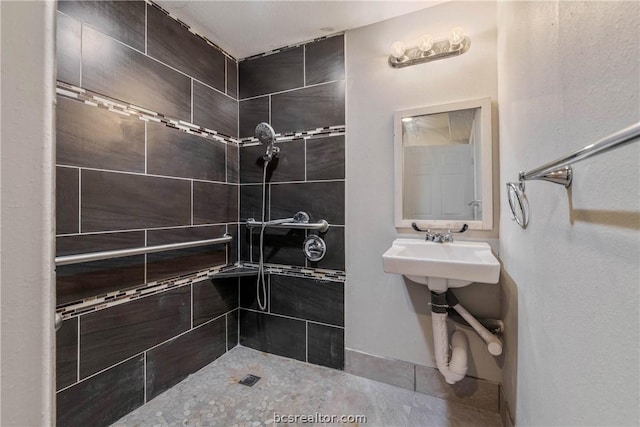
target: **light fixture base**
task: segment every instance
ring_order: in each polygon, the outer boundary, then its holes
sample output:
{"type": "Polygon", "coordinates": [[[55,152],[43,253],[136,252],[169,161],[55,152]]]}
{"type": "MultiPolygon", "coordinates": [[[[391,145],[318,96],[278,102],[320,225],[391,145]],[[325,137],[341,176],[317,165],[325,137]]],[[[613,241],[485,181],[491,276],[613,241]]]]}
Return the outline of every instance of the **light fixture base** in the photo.
{"type": "Polygon", "coordinates": [[[428,51],[424,52],[417,46],[408,48],[400,59],[390,55],[388,61],[390,66],[394,68],[399,68],[437,60],[461,55],[470,49],[470,37],[465,36],[462,42],[457,45],[451,45],[448,39],[439,40],[434,42],[432,48],[428,51]]]}

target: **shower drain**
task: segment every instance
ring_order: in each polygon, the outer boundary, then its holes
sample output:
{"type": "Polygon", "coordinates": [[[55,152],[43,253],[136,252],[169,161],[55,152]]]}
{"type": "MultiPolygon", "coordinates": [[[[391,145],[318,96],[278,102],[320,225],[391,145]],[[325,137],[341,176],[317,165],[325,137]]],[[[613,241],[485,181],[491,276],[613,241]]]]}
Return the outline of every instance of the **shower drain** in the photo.
{"type": "Polygon", "coordinates": [[[255,375],[249,374],[239,381],[239,384],[242,384],[251,387],[257,383],[261,378],[261,377],[255,375]]]}

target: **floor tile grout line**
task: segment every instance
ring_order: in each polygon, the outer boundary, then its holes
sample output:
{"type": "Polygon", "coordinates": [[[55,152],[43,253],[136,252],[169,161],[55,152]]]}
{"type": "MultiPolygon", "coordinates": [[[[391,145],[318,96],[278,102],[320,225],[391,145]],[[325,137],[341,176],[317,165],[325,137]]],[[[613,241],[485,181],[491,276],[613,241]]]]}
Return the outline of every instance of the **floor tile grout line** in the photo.
{"type": "MultiPolygon", "coordinates": [[[[344,378],[351,378],[353,386],[352,391],[356,396],[361,395],[381,394],[390,398],[381,400],[377,406],[391,409],[404,407],[400,425],[415,425],[409,423],[413,414],[426,411],[433,416],[431,409],[415,399],[425,402],[439,402],[438,407],[442,404],[450,404],[452,411],[440,417],[441,421],[456,419],[458,413],[465,416],[486,417],[479,425],[488,426],[500,421],[500,413],[466,405],[459,405],[456,401],[416,392],[344,372],[329,367],[313,364],[297,359],[264,352],[249,347],[239,346],[222,355],[194,374],[189,381],[182,382],[167,392],[169,400],[175,403],[178,413],[182,412],[184,402],[194,395],[194,389],[199,391],[197,395],[206,395],[201,404],[212,401],[221,401],[220,397],[232,395],[237,386],[237,379],[219,387],[206,387],[217,379],[226,377],[231,369],[241,372],[247,371],[251,372],[251,367],[258,365],[264,367],[266,373],[279,376],[282,381],[270,390],[270,398],[279,393],[284,393],[283,397],[298,396],[304,401],[315,402],[316,393],[324,394],[324,388],[313,387],[305,389],[311,394],[307,395],[301,390],[296,390],[295,385],[301,382],[316,384],[326,380],[328,388],[334,390],[344,385],[344,378]]],[[[137,409],[135,415],[127,415],[122,420],[128,424],[151,424],[158,410],[170,412],[166,401],[155,401],[141,410],[137,409]]],[[[351,407],[345,407],[343,413],[367,415],[367,422],[373,425],[397,425],[376,417],[382,416],[373,408],[356,404],[351,407]]],[[[261,396],[255,403],[248,394],[244,398],[238,402],[244,408],[253,406],[260,411],[261,396]]],[[[213,425],[227,424],[215,418],[211,418],[213,425]]],[[[226,413],[234,413],[234,407],[228,405],[226,413]]],[[[301,413],[312,413],[313,411],[303,407],[301,413]]],[[[399,414],[391,411],[391,418],[399,414]]],[[[204,409],[201,405],[196,410],[204,409]]],[[[272,414],[264,414],[270,418],[272,414]]],[[[225,412],[218,414],[224,416],[225,412]]]]}

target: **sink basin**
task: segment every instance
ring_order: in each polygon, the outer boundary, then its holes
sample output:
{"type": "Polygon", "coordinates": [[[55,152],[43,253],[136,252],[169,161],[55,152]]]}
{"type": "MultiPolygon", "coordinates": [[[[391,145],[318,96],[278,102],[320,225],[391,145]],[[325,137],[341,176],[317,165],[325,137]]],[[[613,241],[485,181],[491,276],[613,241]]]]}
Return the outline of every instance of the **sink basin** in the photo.
{"type": "Polygon", "coordinates": [[[500,264],[492,252],[488,243],[463,241],[444,243],[437,243],[415,239],[400,238],[393,241],[392,247],[383,254],[383,267],[385,272],[401,274],[413,281],[427,285],[432,291],[443,292],[448,288],[462,287],[474,282],[491,283],[498,283],[500,264]]]}

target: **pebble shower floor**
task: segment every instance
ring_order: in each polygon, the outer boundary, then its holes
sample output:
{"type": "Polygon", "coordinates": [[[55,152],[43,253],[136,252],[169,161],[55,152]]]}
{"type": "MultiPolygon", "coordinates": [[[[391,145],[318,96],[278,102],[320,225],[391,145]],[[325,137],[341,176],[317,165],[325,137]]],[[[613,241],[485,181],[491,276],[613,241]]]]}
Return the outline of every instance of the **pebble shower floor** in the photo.
{"type": "Polygon", "coordinates": [[[239,346],[143,406],[116,422],[116,427],[177,426],[214,426],[229,427],[277,425],[332,425],[400,427],[409,426],[423,427],[432,426],[502,426],[498,414],[477,409],[359,377],[340,371],[309,364],[239,346]],[[367,419],[354,419],[333,423],[313,422],[313,417],[333,416],[363,415],[367,419]],[[294,415],[312,416],[312,421],[306,424],[277,422],[277,418],[294,415]],[[237,383],[249,373],[262,378],[251,387],[237,383]]]}

